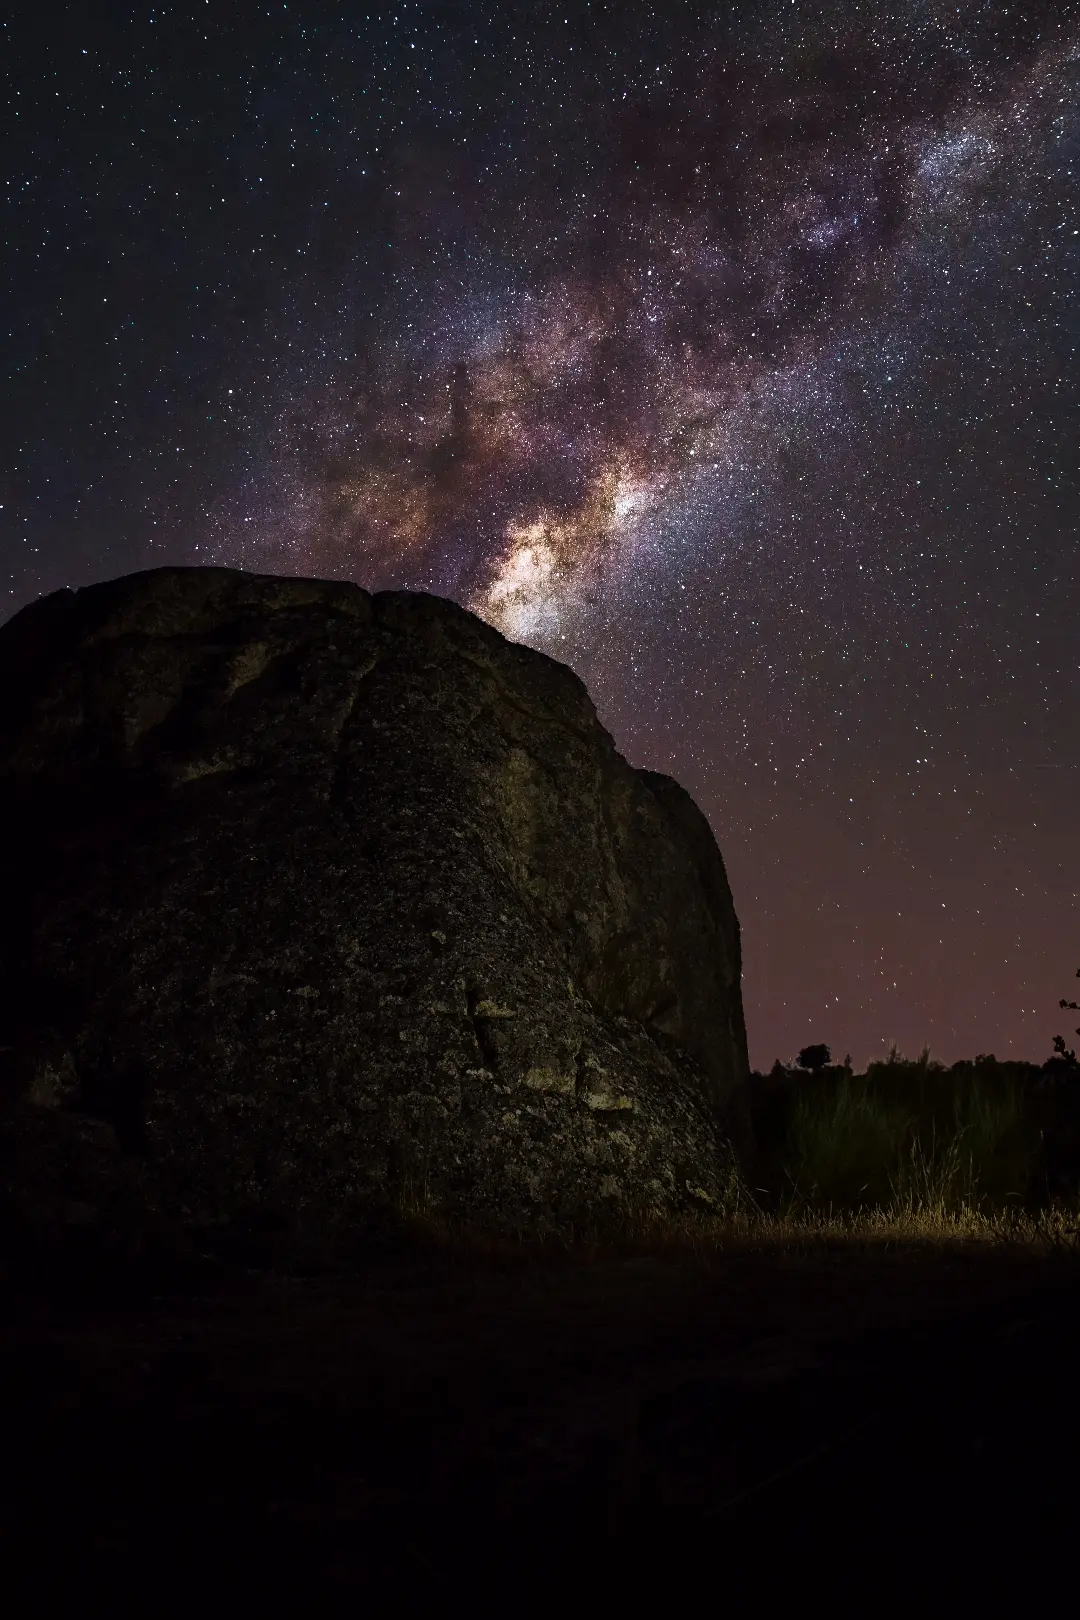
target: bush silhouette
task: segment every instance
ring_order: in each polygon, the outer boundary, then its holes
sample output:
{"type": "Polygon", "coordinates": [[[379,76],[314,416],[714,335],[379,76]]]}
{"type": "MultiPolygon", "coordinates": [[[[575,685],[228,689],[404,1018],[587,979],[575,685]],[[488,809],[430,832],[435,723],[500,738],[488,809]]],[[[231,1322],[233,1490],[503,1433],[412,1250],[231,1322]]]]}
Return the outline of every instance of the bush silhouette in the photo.
{"type": "Polygon", "coordinates": [[[802,1048],[798,1055],[798,1063],[800,1067],[816,1074],[829,1065],[831,1060],[831,1050],[826,1044],[814,1044],[802,1048]]]}
{"type": "MultiPolygon", "coordinates": [[[[1053,1039],[1053,1048],[1056,1054],[1067,1063],[1072,1064],[1077,1062],[1075,1050],[1067,1047],[1065,1039],[1060,1035],[1056,1035],[1053,1039]]],[[[1059,1003],[1060,1009],[1080,1011],[1080,1003],[1062,998],[1059,1003]]],[[[1077,969],[1076,976],[1080,979],[1080,969],[1077,969]]],[[[1080,1026],[1074,1032],[1080,1036],[1080,1026]]]]}

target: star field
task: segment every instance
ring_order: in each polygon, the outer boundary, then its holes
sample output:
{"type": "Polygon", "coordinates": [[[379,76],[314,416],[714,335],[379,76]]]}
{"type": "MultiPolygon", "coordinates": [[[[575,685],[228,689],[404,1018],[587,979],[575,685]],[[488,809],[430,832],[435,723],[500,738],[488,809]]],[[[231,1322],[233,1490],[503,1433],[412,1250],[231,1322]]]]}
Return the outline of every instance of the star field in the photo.
{"type": "Polygon", "coordinates": [[[4,235],[9,294],[0,555],[11,610],[40,592],[164,563],[210,562],[436,590],[575,667],[627,757],[682,780],[710,817],[728,865],[743,930],[750,1057],[760,1067],[817,1039],[862,1061],[892,1043],[945,1056],[1048,1056],[1062,987],[1080,959],[1075,805],[1080,773],[1076,427],[1080,264],[1080,16],[1075,5],[865,3],[705,6],[417,4],[359,10],[317,5],[15,8],[2,54],[10,108],[4,235]]]}

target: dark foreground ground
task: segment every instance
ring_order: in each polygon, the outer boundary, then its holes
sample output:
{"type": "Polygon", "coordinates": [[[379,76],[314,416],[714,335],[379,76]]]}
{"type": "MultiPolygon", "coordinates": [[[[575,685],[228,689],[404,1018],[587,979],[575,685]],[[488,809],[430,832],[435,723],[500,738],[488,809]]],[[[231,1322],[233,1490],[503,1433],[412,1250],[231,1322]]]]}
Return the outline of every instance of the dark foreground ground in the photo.
{"type": "Polygon", "coordinates": [[[1,1345],[5,1468],[3,1583],[11,1613],[44,1613],[58,1602],[145,1612],[408,1610],[414,1605],[549,1607],[630,1598],[694,1614],[754,1611],[773,1594],[887,1614],[913,1601],[933,1614],[962,1603],[1044,1602],[1073,1587],[1080,1537],[1080,1266],[1075,1259],[931,1250],[912,1254],[850,1250],[812,1255],[749,1254],[705,1262],[666,1257],[518,1263],[384,1261],[351,1278],[286,1279],[253,1272],[176,1276],[31,1273],[9,1278],[1,1345]]]}

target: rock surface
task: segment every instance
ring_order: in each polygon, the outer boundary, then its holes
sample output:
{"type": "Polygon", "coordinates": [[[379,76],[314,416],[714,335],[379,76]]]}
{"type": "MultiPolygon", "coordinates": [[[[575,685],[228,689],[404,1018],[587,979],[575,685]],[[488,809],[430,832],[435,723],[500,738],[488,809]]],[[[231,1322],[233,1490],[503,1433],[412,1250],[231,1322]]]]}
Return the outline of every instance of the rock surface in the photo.
{"type": "Polygon", "coordinates": [[[382,1212],[416,1211],[471,1226],[529,1235],[614,1228],[642,1215],[707,1214],[721,1207],[742,1122],[748,1069],[741,1007],[738,927],[720,855],[705,819],[673,780],[631,768],[617,753],[579,680],[565,667],[502,636],[454,604],[434,597],[214,569],[165,569],[39,600],[0,629],[0,809],[4,1190],[15,1226],[175,1221],[208,1231],[254,1223],[324,1245],[382,1212]]]}

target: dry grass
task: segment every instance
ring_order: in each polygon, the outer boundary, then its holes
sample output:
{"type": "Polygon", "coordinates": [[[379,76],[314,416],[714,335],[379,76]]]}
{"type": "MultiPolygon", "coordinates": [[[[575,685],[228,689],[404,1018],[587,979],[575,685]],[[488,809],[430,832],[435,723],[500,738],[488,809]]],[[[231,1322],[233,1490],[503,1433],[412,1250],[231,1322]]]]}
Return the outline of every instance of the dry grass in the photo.
{"type": "Polygon", "coordinates": [[[832,1247],[912,1248],[930,1246],[991,1246],[1037,1252],[1080,1251],[1080,1219],[1074,1209],[1056,1208],[1031,1214],[1021,1211],[987,1212],[971,1205],[896,1200],[889,1205],[830,1211],[808,1207],[788,1209],[780,1213],[747,1209],[709,1227],[697,1222],[666,1222],[645,1229],[627,1242],[645,1249],[677,1248],[716,1253],[758,1251],[796,1252],[832,1247]]]}
{"type": "Polygon", "coordinates": [[[755,1254],[783,1258],[812,1257],[826,1252],[973,1251],[1039,1255],[1068,1254],[1080,1256],[1080,1216],[1075,1208],[1060,1206],[1032,1213],[1016,1209],[992,1211],[946,1199],[921,1200],[909,1191],[884,1205],[834,1210],[793,1204],[779,1213],[761,1209],[745,1192],[740,1207],[712,1220],[667,1218],[629,1221],[621,1235],[581,1233],[538,1240],[530,1236],[487,1233],[455,1227],[432,1216],[414,1216],[407,1224],[405,1241],[442,1256],[513,1263],[520,1262],[667,1256],[708,1261],[755,1254]]]}

